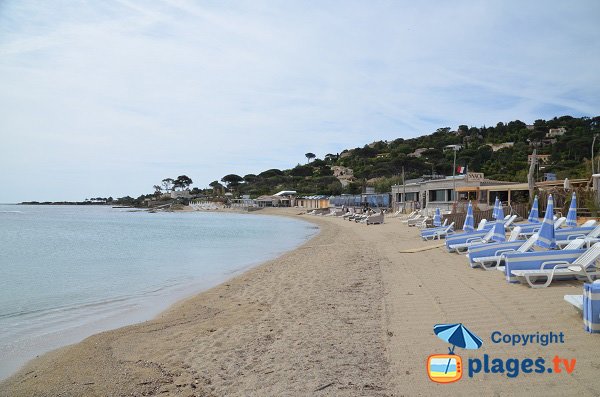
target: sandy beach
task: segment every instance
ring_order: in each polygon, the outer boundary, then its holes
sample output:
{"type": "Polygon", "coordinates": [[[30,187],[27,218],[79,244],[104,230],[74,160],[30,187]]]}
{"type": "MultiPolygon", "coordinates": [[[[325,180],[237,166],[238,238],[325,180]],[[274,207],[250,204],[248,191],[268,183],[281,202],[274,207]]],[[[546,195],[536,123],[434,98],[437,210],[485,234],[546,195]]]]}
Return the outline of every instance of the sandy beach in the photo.
{"type": "Polygon", "coordinates": [[[500,272],[470,269],[464,256],[446,253],[440,242],[422,242],[416,229],[406,227],[396,218],[387,218],[385,224],[368,226],[335,218],[298,215],[299,209],[270,209],[259,212],[295,216],[318,224],[322,232],[299,248],[252,269],[220,285],[177,304],[154,320],[94,335],[77,344],[41,356],[0,384],[0,396],[132,396],[157,395],[206,396],[300,396],[308,395],[363,396],[427,396],[435,394],[457,395],[600,396],[600,385],[596,381],[600,368],[600,336],[584,333],[580,314],[562,300],[565,294],[581,294],[582,281],[557,282],[547,289],[534,290],[521,284],[507,284],[500,272]],[[434,323],[463,323],[484,340],[481,350],[456,350],[464,359],[486,355],[507,360],[543,357],[550,361],[555,355],[577,360],[573,373],[520,374],[512,379],[501,373],[480,373],[445,386],[429,381],[425,368],[428,355],[446,353],[448,345],[433,334],[434,323]],[[564,333],[564,344],[515,346],[491,343],[490,336],[495,330],[504,333],[564,333]]]}

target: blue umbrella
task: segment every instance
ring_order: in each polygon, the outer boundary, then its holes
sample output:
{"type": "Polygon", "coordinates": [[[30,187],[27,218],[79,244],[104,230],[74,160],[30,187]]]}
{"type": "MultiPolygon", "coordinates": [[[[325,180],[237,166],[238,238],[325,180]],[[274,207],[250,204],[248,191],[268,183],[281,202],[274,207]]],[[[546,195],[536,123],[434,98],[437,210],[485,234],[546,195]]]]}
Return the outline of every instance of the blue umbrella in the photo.
{"type": "Polygon", "coordinates": [[[549,195],[548,200],[545,216],[540,229],[538,239],[537,237],[536,243],[539,247],[550,249],[554,248],[556,245],[555,238],[554,219],[553,221],[554,205],[552,195],[549,195]]]}
{"type": "Polygon", "coordinates": [[[433,226],[437,226],[437,227],[441,226],[442,222],[441,221],[441,216],[440,209],[438,208],[436,208],[435,213],[433,220],[433,226]]]}
{"type": "Polygon", "coordinates": [[[469,200],[469,204],[467,209],[467,213],[463,226],[463,230],[468,233],[474,231],[474,220],[472,203],[469,200]]]}
{"type": "Polygon", "coordinates": [[[504,215],[503,208],[500,201],[497,212],[497,219],[494,225],[494,230],[492,239],[496,242],[502,242],[506,241],[504,220],[503,222],[504,215]]]}
{"type": "Polygon", "coordinates": [[[456,346],[466,349],[478,349],[482,344],[482,340],[460,323],[458,324],[438,324],[433,326],[434,333],[441,339],[453,345],[449,350],[449,354],[454,354],[454,350],[456,346]]]}
{"type": "Polygon", "coordinates": [[[577,209],[576,198],[576,194],[577,193],[573,192],[569,210],[567,216],[566,222],[566,226],[571,227],[576,227],[577,225],[577,209]]]}
{"type": "Polygon", "coordinates": [[[496,197],[492,214],[492,218],[497,220],[498,218],[498,210],[499,200],[497,196],[496,197]]]}
{"type": "Polygon", "coordinates": [[[538,196],[536,195],[528,218],[528,222],[533,223],[539,223],[539,219],[538,200],[538,196]]]}

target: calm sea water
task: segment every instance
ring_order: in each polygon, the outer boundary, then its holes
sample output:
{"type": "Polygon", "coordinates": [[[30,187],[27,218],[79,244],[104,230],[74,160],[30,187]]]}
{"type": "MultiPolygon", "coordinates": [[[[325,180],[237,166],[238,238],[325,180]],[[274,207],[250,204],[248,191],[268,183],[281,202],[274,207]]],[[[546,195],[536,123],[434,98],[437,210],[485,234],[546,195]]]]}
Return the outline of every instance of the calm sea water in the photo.
{"type": "Polygon", "coordinates": [[[0,379],[9,375],[25,362],[43,352],[78,341],[96,332],[149,319],[181,298],[215,285],[248,267],[274,257],[301,244],[316,233],[316,228],[308,223],[282,217],[216,213],[156,213],[138,212],[101,206],[28,206],[0,205],[0,358],[0,379]]]}

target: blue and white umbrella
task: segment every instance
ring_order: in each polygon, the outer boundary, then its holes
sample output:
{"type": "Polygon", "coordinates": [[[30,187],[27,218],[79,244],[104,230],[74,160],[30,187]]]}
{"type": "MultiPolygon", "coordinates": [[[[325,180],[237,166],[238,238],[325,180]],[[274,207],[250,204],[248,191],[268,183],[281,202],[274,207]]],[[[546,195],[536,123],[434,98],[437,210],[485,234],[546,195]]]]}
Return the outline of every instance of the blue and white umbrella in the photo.
{"type": "Polygon", "coordinates": [[[551,249],[556,247],[555,234],[553,215],[554,213],[554,205],[552,195],[548,195],[548,201],[545,216],[540,229],[538,238],[536,241],[537,245],[543,248],[551,249]]]}
{"type": "Polygon", "coordinates": [[[454,350],[456,346],[466,349],[478,349],[482,344],[482,340],[476,335],[461,324],[436,324],[433,328],[435,334],[441,339],[453,345],[452,348],[449,348],[450,354],[454,354],[454,350]]]}
{"type": "Polygon", "coordinates": [[[474,230],[474,220],[472,203],[469,200],[466,217],[463,226],[463,231],[467,232],[467,233],[475,231],[474,230]]]}
{"type": "Polygon", "coordinates": [[[506,241],[505,229],[504,220],[504,214],[501,202],[499,202],[497,213],[497,219],[494,225],[494,230],[492,240],[496,242],[502,242],[506,241]]]}
{"type": "Polygon", "coordinates": [[[498,197],[496,197],[494,206],[492,214],[492,218],[498,220],[498,211],[499,201],[498,197]]]}
{"type": "Polygon", "coordinates": [[[538,197],[536,194],[530,213],[529,212],[528,222],[531,223],[539,223],[539,214],[538,197]]]}
{"type": "Polygon", "coordinates": [[[441,216],[440,209],[438,208],[436,208],[435,213],[433,220],[433,226],[440,227],[442,223],[441,220],[441,216]]]}
{"type": "Polygon", "coordinates": [[[576,194],[577,193],[573,192],[571,201],[566,221],[566,226],[571,227],[576,227],[577,225],[577,209],[576,198],[576,194]]]}

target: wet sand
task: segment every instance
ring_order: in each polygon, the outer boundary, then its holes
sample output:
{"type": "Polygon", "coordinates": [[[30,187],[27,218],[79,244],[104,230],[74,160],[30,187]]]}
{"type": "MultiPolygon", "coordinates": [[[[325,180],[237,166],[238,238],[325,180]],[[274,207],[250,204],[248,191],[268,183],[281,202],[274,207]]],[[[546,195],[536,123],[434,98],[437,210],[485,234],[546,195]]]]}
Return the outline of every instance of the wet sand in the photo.
{"type": "MultiPolygon", "coordinates": [[[[95,335],[82,342],[41,356],[0,385],[0,396],[115,396],[128,395],[237,396],[328,395],[352,396],[453,395],[570,395],[589,396],[600,395],[600,384],[595,381],[600,370],[600,336],[584,333],[580,315],[563,300],[563,295],[581,293],[581,281],[560,282],[547,289],[534,290],[522,285],[508,285],[500,272],[470,269],[464,257],[446,253],[439,242],[421,242],[416,229],[406,227],[398,219],[388,218],[384,225],[363,225],[334,218],[299,215],[321,226],[321,233],[297,249],[178,304],[154,320],[95,335]],[[556,355],[578,359],[573,374],[522,374],[512,379],[503,374],[477,374],[446,386],[429,381],[424,367],[429,354],[446,353],[448,345],[433,335],[433,324],[462,322],[484,340],[481,350],[457,350],[465,362],[470,357],[534,359],[540,356],[550,360],[556,355]],[[566,342],[560,345],[515,347],[490,342],[490,334],[496,330],[506,333],[564,332],[566,342]],[[409,254],[400,251],[422,247],[431,249],[409,254]]],[[[260,212],[296,216],[298,209],[268,209],[260,212]]]]}

